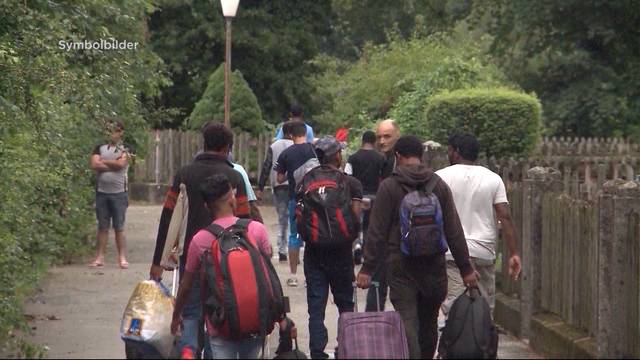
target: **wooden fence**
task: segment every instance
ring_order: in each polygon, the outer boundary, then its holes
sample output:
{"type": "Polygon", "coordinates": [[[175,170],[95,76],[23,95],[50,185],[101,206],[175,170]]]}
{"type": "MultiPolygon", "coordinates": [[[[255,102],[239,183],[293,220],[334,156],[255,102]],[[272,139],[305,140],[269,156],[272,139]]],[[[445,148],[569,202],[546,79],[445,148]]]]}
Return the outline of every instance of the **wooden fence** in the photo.
{"type": "Polygon", "coordinates": [[[540,305],[542,309],[558,315],[568,324],[585,331],[591,336],[597,335],[597,275],[598,258],[597,254],[598,236],[598,221],[597,204],[591,201],[577,200],[568,195],[551,192],[543,195],[542,204],[541,282],[540,305]]]}
{"type": "MultiPolygon", "coordinates": [[[[589,200],[594,200],[600,188],[607,180],[616,179],[633,180],[640,175],[640,145],[614,139],[600,140],[596,139],[576,140],[565,140],[553,138],[542,140],[535,151],[528,158],[498,158],[481,156],[477,163],[487,167],[501,176],[505,184],[510,188],[512,184],[524,181],[527,176],[527,171],[535,166],[550,167],[561,171],[565,190],[574,197],[589,200]]],[[[441,146],[437,148],[428,148],[423,158],[428,165],[435,170],[445,167],[449,165],[446,147],[441,146]]]]}
{"type": "MultiPolygon", "coordinates": [[[[606,181],[592,199],[587,199],[577,190],[581,184],[575,173],[568,176],[560,171],[548,168],[531,169],[524,181],[512,183],[509,194],[512,215],[519,241],[518,247],[523,263],[522,281],[515,282],[507,276],[507,254],[500,240],[497,245],[497,291],[518,302],[521,316],[521,327],[512,331],[530,338],[532,347],[547,350],[541,343],[548,339],[540,332],[540,325],[532,326],[536,314],[552,314],[571,328],[582,342],[592,342],[598,357],[640,357],[640,182],[620,179],[606,181]]],[[[504,315],[497,313],[495,318],[508,324],[510,314],[504,315]]],[[[572,356],[571,352],[545,353],[548,356],[572,356]]]]}
{"type": "MultiPolygon", "coordinates": [[[[197,154],[203,149],[202,136],[199,132],[186,132],[171,130],[150,132],[151,139],[146,158],[137,160],[133,170],[133,181],[143,183],[169,184],[178,169],[190,163],[197,154]]],[[[234,143],[232,153],[234,162],[241,164],[247,171],[251,178],[257,178],[268,147],[272,139],[272,134],[261,134],[257,136],[252,136],[247,133],[239,133],[234,135],[234,143]]]]}

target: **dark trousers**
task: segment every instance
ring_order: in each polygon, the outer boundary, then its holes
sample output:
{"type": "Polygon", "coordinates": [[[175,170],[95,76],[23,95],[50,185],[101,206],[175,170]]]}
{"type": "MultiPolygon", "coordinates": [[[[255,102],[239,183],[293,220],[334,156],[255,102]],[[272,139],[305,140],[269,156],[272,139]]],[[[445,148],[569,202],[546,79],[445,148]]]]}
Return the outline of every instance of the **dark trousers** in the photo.
{"type": "Polygon", "coordinates": [[[445,260],[443,256],[425,263],[426,261],[410,263],[404,260],[388,264],[387,278],[390,286],[390,299],[396,311],[400,313],[404,323],[411,359],[432,359],[435,351],[438,336],[437,321],[440,307],[446,296],[447,290],[447,280],[445,260]]]}
{"type": "Polygon", "coordinates": [[[354,270],[351,251],[350,247],[339,253],[317,253],[307,247],[304,256],[304,269],[307,285],[307,296],[309,319],[309,328],[310,342],[309,346],[311,358],[323,359],[329,357],[324,351],[328,341],[328,334],[324,323],[326,307],[330,289],[339,312],[350,312],[354,310],[353,295],[354,270]]]}

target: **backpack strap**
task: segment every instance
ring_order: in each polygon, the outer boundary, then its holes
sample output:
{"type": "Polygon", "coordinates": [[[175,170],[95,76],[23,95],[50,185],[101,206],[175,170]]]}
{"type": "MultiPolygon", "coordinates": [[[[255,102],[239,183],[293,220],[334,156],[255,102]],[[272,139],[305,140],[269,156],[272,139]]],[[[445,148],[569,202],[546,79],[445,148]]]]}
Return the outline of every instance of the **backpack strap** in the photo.
{"type": "Polygon", "coordinates": [[[240,218],[235,222],[234,226],[240,227],[247,231],[248,227],[252,220],[250,219],[240,218]]]}
{"type": "Polygon", "coordinates": [[[221,226],[217,224],[213,223],[208,226],[205,229],[211,233],[217,238],[215,239],[220,239],[225,230],[226,229],[221,226]]]}
{"type": "Polygon", "coordinates": [[[221,294],[216,282],[216,275],[213,263],[213,254],[208,250],[202,254],[201,261],[201,283],[207,285],[201,287],[201,300],[205,307],[211,310],[210,318],[215,326],[220,326],[225,320],[223,303],[221,305],[221,294]]]}
{"type": "Polygon", "coordinates": [[[434,174],[424,186],[423,188],[426,195],[429,195],[434,192],[433,191],[435,188],[437,184],[440,179],[434,174]]]}

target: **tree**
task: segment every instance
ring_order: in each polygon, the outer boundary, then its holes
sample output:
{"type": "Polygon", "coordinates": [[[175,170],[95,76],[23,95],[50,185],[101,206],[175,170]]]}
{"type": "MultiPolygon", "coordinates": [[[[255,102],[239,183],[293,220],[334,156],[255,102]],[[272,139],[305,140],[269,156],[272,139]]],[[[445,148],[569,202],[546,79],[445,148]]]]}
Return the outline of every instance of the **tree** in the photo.
{"type": "Polygon", "coordinates": [[[504,71],[527,91],[535,91],[541,99],[544,109],[544,120],[550,134],[574,136],[608,136],[633,135],[640,141],[640,126],[637,121],[640,114],[640,89],[636,86],[640,81],[640,29],[637,25],[640,21],[637,2],[621,0],[605,0],[587,1],[571,0],[551,1],[501,0],[497,1],[475,1],[470,21],[494,36],[492,51],[501,60],[504,71]]]}
{"type": "MultiPolygon", "coordinates": [[[[272,123],[277,123],[286,115],[292,102],[308,104],[313,90],[304,76],[318,72],[317,67],[307,61],[319,54],[319,42],[330,31],[329,20],[331,9],[329,0],[305,0],[293,2],[286,0],[259,1],[255,0],[243,0],[233,23],[232,67],[241,71],[255,93],[265,119],[272,123]]],[[[168,66],[173,85],[163,91],[162,105],[168,108],[179,108],[183,114],[164,125],[174,127],[179,126],[186,116],[190,114],[207,86],[207,76],[224,61],[224,26],[219,1],[197,0],[162,1],[149,22],[152,47],[162,58],[168,66]]]]}
{"type": "Polygon", "coordinates": [[[467,15],[471,7],[471,0],[423,0],[419,1],[411,0],[381,1],[377,0],[332,0],[333,13],[332,30],[328,43],[323,46],[323,50],[326,54],[344,59],[355,60],[362,55],[362,51],[367,43],[375,45],[387,43],[391,34],[397,39],[407,40],[413,37],[424,37],[437,32],[449,30],[453,27],[455,21],[467,15]]]}
{"type": "MultiPolygon", "coordinates": [[[[266,124],[263,119],[256,97],[239,70],[235,70],[230,77],[231,85],[231,91],[230,106],[231,110],[230,119],[232,127],[256,134],[258,134],[265,130],[266,124]]],[[[224,63],[210,75],[207,88],[202,97],[196,104],[193,111],[189,117],[186,126],[191,129],[198,130],[205,122],[213,120],[222,122],[224,119],[224,63]]]]}
{"type": "Polygon", "coordinates": [[[424,134],[424,110],[430,96],[444,89],[456,89],[479,85],[509,84],[501,73],[496,67],[486,63],[491,59],[483,58],[482,50],[467,37],[435,34],[425,38],[415,38],[408,40],[396,39],[385,45],[369,45],[365,47],[362,58],[352,64],[337,60],[322,60],[327,66],[327,71],[321,76],[314,77],[313,82],[318,89],[322,99],[323,112],[316,117],[320,128],[329,131],[344,125],[356,128],[370,127],[374,120],[390,116],[395,116],[403,130],[418,134],[424,134]]]}

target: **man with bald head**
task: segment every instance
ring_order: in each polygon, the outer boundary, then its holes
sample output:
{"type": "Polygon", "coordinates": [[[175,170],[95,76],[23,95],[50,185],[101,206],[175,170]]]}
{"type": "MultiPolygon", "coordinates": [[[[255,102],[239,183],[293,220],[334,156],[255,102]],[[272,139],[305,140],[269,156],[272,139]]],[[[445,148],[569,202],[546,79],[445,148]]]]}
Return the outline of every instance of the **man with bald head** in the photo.
{"type": "MultiPolygon", "coordinates": [[[[386,119],[379,122],[376,127],[377,149],[384,155],[386,160],[382,172],[380,181],[390,176],[395,168],[395,154],[393,150],[397,140],[400,138],[400,131],[395,119],[386,119]]],[[[383,260],[378,263],[372,276],[372,281],[380,283],[379,292],[379,299],[376,300],[375,291],[368,291],[367,298],[366,311],[377,311],[377,304],[380,303],[380,310],[384,310],[384,306],[386,301],[388,289],[386,279],[386,267],[383,260]]],[[[379,243],[380,248],[377,251],[382,254],[385,253],[384,243],[379,243]]]]}
{"type": "Polygon", "coordinates": [[[391,175],[395,167],[395,155],[393,151],[396,142],[401,134],[396,122],[394,119],[387,119],[379,122],[376,129],[377,143],[378,150],[384,154],[387,160],[384,168],[382,174],[383,179],[391,175]]]}

